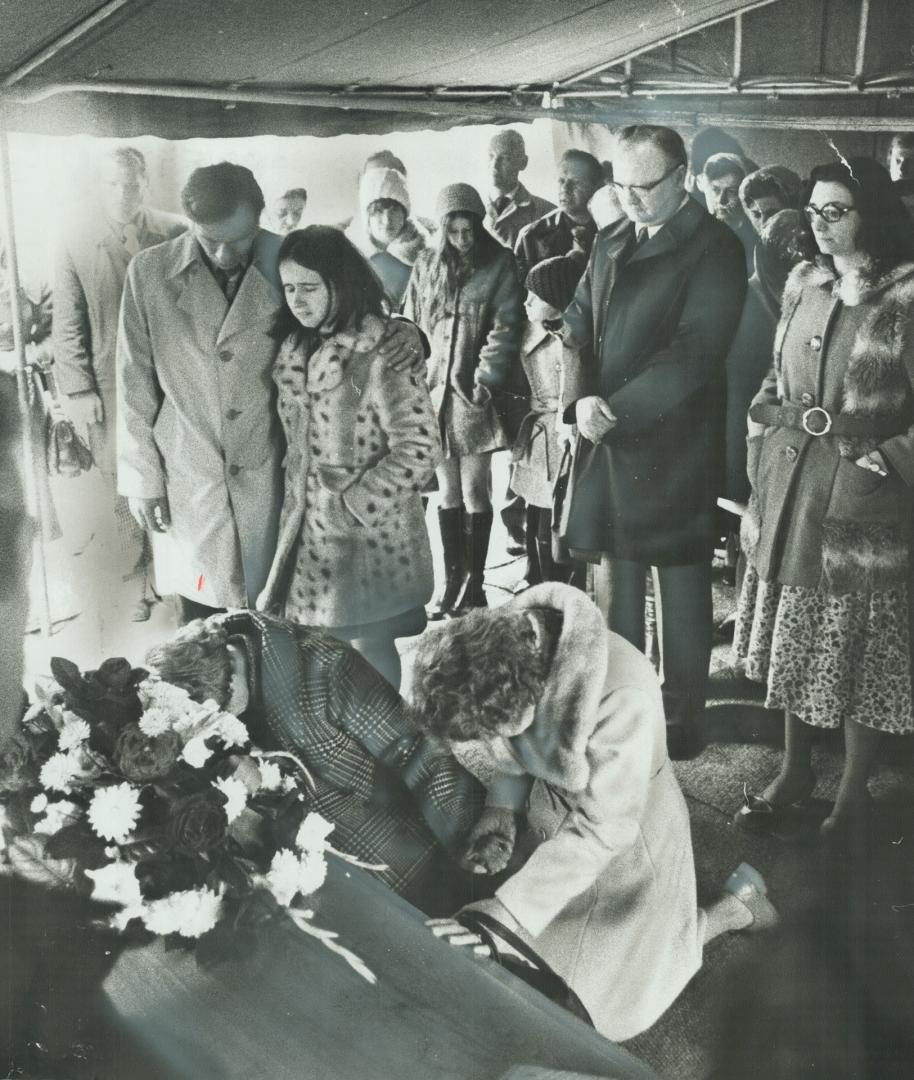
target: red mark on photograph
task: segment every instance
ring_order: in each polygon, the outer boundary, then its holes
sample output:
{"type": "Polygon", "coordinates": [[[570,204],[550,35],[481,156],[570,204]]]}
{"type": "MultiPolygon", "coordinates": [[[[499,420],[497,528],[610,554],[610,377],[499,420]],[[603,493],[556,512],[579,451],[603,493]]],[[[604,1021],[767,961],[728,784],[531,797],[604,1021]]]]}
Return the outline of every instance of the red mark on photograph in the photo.
{"type": "Polygon", "coordinates": [[[201,574],[198,579],[197,586],[197,591],[202,593],[204,581],[204,576],[205,575],[201,574]]]}

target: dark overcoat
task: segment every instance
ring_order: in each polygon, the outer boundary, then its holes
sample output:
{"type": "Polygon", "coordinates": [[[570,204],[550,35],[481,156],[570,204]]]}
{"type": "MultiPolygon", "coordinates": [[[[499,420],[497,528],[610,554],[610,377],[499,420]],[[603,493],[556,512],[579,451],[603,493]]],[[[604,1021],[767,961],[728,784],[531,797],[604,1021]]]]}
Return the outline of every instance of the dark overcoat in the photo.
{"type": "MultiPolygon", "coordinates": [[[[588,453],[591,487],[572,490],[571,526],[564,536],[570,547],[656,565],[684,565],[710,558],[714,539],[714,511],[723,468],[724,362],[739,319],[746,289],[743,249],[731,230],[690,199],[653,237],[636,247],[634,226],[627,222],[606,227],[597,236],[586,272],[565,315],[569,343],[583,349],[584,392],[581,396],[598,395],[606,400],[618,422],[592,454],[588,453]],[[597,521],[576,499],[591,501],[593,490],[601,491],[597,521]]],[[[572,402],[566,401],[566,419],[574,420],[572,402]]]]}

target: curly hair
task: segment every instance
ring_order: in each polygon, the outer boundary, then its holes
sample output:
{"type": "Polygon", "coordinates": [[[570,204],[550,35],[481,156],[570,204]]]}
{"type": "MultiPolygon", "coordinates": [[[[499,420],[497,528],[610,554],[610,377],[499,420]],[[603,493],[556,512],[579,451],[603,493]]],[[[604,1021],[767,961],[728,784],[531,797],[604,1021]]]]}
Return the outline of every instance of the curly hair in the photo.
{"type": "Polygon", "coordinates": [[[193,699],[201,703],[209,699],[215,700],[220,708],[226,708],[230,699],[233,670],[226,629],[219,624],[199,619],[191,622],[179,630],[175,637],[150,649],[146,656],[146,663],[163,680],[186,690],[193,699]]]}
{"type": "MultiPolygon", "coordinates": [[[[416,654],[412,690],[414,722],[421,728],[441,738],[457,741],[496,735],[513,726],[517,720],[541,695],[550,666],[552,649],[541,647],[526,612],[478,610],[452,621],[421,639],[416,654]]],[[[554,640],[553,626],[545,622],[547,638],[554,640]]]]}

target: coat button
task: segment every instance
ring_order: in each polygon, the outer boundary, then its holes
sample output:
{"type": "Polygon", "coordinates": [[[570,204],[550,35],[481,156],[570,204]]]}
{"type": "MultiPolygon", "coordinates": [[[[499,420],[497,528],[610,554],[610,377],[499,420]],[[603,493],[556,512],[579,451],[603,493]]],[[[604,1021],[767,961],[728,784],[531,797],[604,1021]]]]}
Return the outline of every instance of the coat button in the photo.
{"type": "Polygon", "coordinates": [[[801,398],[801,402],[803,406],[808,408],[813,406],[815,403],[815,399],[813,395],[807,392],[802,394],[801,398]]]}
{"type": "Polygon", "coordinates": [[[224,362],[228,362],[232,359],[233,353],[229,350],[225,349],[218,352],[219,359],[224,362]]]}
{"type": "Polygon", "coordinates": [[[811,348],[815,351],[819,351],[822,346],[822,337],[819,335],[814,335],[811,339],[809,344],[811,348]]]}
{"type": "Polygon", "coordinates": [[[784,455],[787,460],[793,462],[797,459],[798,453],[796,449],[792,446],[787,446],[784,450],[784,455]]]}
{"type": "Polygon", "coordinates": [[[230,476],[236,476],[240,471],[240,467],[236,464],[232,464],[228,469],[230,476]]]}
{"type": "Polygon", "coordinates": [[[241,415],[241,411],[235,408],[231,408],[226,411],[225,415],[227,419],[231,420],[235,419],[241,415]]]}

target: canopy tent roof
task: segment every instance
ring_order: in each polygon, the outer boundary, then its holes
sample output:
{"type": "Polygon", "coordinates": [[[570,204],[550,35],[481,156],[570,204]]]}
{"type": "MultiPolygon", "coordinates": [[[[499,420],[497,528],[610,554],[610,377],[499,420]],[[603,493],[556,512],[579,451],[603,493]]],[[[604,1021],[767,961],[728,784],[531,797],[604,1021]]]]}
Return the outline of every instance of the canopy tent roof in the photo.
{"type": "Polygon", "coordinates": [[[898,118],[909,115],[914,85],[909,38],[914,2],[894,0],[561,0],[321,0],[107,0],[0,0],[0,17],[11,32],[0,40],[0,83],[11,129],[167,136],[362,132],[551,116],[618,124],[641,118],[685,122],[736,120],[744,125],[799,126],[826,118],[855,126],[898,126],[898,118]]]}

